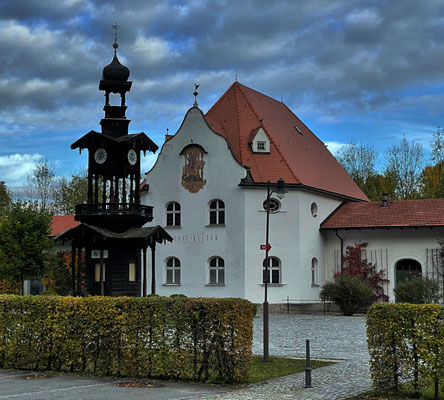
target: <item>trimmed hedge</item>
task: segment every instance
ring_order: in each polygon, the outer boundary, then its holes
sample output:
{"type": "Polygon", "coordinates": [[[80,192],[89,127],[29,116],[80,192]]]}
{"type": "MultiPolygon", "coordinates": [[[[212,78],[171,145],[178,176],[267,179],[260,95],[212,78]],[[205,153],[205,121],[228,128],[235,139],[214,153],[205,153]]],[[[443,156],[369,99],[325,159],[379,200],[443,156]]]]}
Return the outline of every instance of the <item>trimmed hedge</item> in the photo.
{"type": "Polygon", "coordinates": [[[403,304],[377,304],[372,306],[367,314],[367,340],[370,356],[371,373],[374,385],[377,389],[393,389],[398,390],[399,384],[404,381],[411,381],[415,395],[419,396],[420,392],[427,387],[433,387],[435,392],[435,398],[439,398],[439,392],[444,393],[444,305],[420,305],[401,303],[403,304]]]}
{"type": "Polygon", "coordinates": [[[146,298],[74,297],[19,296],[5,295],[0,297],[0,368],[7,368],[62,371],[84,374],[115,376],[150,377],[204,381],[211,379],[222,381],[245,381],[248,376],[248,370],[252,355],[252,333],[253,305],[246,300],[236,299],[181,298],[150,297],[146,298]]]}

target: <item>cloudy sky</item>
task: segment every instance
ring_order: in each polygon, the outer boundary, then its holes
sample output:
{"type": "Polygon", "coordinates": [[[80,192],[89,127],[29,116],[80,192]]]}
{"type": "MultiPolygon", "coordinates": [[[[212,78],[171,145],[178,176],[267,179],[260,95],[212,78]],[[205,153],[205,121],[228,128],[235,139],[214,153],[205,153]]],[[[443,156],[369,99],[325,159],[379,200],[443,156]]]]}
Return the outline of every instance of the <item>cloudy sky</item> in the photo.
{"type": "MultiPolygon", "coordinates": [[[[91,129],[99,130],[104,98],[98,87],[102,68],[112,60],[113,29],[109,26],[117,21],[120,26],[118,55],[121,62],[130,68],[133,87],[127,97],[131,133],[144,131],[160,146],[167,128],[172,134],[177,130],[187,109],[193,105],[194,82],[200,83],[199,106],[205,113],[235,80],[284,102],[333,150],[351,140],[373,144],[382,154],[389,145],[398,144],[403,136],[427,147],[437,126],[444,126],[444,0],[391,0],[286,1],[274,0],[105,1],[95,0],[0,0],[0,178],[12,187],[23,185],[35,162],[42,156],[55,165],[58,174],[68,176],[86,166],[86,155],[70,150],[69,145],[91,129]]],[[[152,155],[144,160],[143,171],[148,170],[154,159],[152,155]]]]}

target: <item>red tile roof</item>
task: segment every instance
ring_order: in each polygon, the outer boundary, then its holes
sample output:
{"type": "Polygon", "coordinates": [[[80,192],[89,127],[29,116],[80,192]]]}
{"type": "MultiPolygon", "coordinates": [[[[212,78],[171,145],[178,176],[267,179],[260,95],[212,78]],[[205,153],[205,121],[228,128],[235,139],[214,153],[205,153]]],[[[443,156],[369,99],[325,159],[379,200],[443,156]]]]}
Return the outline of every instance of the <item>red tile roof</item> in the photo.
{"type": "Polygon", "coordinates": [[[212,129],[227,138],[234,155],[240,164],[250,167],[251,173],[255,182],[277,181],[281,177],[288,183],[300,184],[362,200],[368,199],[323,144],[285,104],[247,87],[239,83],[235,82],[206,114],[206,118],[212,129]],[[254,154],[249,144],[252,131],[261,126],[262,120],[262,126],[270,141],[270,154],[254,154]]]}
{"type": "Polygon", "coordinates": [[[72,215],[64,215],[62,216],[56,216],[52,217],[52,231],[51,236],[55,236],[59,234],[64,232],[69,229],[77,226],[81,223],[79,222],[74,220],[74,216],[72,215]]]}
{"type": "Polygon", "coordinates": [[[330,215],[321,225],[321,229],[355,229],[362,228],[366,229],[379,228],[429,227],[433,227],[444,226],[444,199],[425,199],[423,200],[410,200],[389,202],[387,207],[383,207],[381,202],[351,202],[345,203],[330,215]]]}

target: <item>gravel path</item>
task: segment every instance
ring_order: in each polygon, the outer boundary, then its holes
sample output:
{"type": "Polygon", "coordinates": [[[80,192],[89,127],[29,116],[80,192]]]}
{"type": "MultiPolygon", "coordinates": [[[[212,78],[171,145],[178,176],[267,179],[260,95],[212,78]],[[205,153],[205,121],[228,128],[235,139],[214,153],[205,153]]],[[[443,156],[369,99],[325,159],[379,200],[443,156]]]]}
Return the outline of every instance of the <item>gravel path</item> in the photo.
{"type": "MultiPolygon", "coordinates": [[[[312,371],[312,380],[313,388],[304,388],[304,377],[305,373],[301,373],[268,381],[264,383],[255,384],[239,390],[208,397],[200,397],[201,400],[219,399],[234,400],[269,400],[273,399],[324,400],[335,400],[344,399],[368,391],[371,387],[365,331],[365,317],[347,317],[335,316],[270,314],[270,355],[305,357],[305,341],[309,338],[311,345],[311,354],[313,358],[325,358],[341,361],[327,367],[316,369],[312,371]]],[[[262,355],[262,317],[254,320],[254,338],[253,353],[262,355]]]]}

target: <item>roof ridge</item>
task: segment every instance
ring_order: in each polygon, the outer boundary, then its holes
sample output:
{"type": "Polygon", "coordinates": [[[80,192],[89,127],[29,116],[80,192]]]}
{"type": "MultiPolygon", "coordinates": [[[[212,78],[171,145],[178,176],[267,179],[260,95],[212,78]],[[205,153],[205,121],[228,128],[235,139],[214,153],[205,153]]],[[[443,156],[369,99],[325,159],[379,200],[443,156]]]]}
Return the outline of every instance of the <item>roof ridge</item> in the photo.
{"type": "MultiPolygon", "coordinates": [[[[296,181],[300,183],[301,181],[293,169],[290,165],[287,159],[276,144],[276,143],[272,136],[266,127],[263,121],[259,118],[258,114],[252,105],[247,96],[244,92],[243,92],[241,87],[239,87],[240,91],[243,95],[245,99],[248,104],[263,128],[266,132],[270,140],[271,141],[288,168],[291,173],[296,180],[296,181]]],[[[262,95],[261,93],[257,92],[257,93],[262,95]]],[[[271,100],[278,101],[274,99],[273,99],[271,100]]]]}
{"type": "Polygon", "coordinates": [[[239,125],[240,127],[239,120],[238,100],[238,90],[237,90],[239,86],[238,83],[236,86],[237,81],[232,85],[234,85],[235,95],[235,104],[236,116],[237,134],[239,143],[239,149],[240,157],[242,165],[245,165],[244,161],[242,145],[241,144],[241,139],[239,125]]]}

